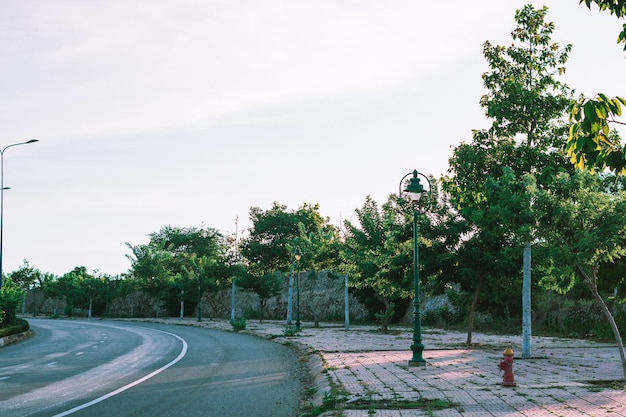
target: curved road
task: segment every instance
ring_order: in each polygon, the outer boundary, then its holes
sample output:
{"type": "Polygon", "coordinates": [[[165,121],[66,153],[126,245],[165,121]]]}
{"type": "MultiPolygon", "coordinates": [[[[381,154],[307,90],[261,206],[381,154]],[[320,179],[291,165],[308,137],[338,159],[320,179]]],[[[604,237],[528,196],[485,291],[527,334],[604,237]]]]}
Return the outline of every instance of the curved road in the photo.
{"type": "Polygon", "coordinates": [[[248,416],[296,416],[298,407],[300,391],[296,354],[286,347],[251,336],[199,328],[140,323],[49,320],[30,319],[30,324],[36,335],[29,340],[0,349],[0,408],[2,417],[25,416],[149,416],[181,416],[194,415],[227,417],[248,416]]]}

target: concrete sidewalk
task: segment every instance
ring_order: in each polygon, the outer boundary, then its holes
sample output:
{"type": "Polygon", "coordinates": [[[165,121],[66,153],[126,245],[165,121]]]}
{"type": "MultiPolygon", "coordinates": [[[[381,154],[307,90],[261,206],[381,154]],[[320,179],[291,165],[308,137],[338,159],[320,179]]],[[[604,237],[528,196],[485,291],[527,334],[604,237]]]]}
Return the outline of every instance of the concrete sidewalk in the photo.
{"type": "MultiPolygon", "coordinates": [[[[430,416],[442,417],[477,416],[626,416],[626,395],[618,349],[615,345],[570,339],[534,337],[532,341],[532,359],[516,359],[514,366],[516,388],[505,388],[500,385],[501,379],[497,365],[506,347],[511,347],[517,355],[521,352],[520,337],[474,334],[475,349],[467,349],[463,344],[467,335],[463,333],[424,329],[423,340],[425,346],[424,357],[428,363],[427,368],[409,368],[407,364],[412,355],[410,349],[412,334],[410,329],[393,329],[393,334],[381,335],[373,327],[353,326],[348,332],[342,327],[325,326],[314,329],[310,323],[303,323],[301,332],[296,337],[282,338],[285,322],[268,322],[261,324],[250,320],[246,332],[299,344],[319,354],[324,364],[323,380],[327,375],[347,392],[347,403],[336,411],[326,412],[324,416],[383,416],[387,417],[430,416]],[[445,408],[428,410],[423,407],[415,407],[418,402],[423,404],[426,400],[440,400],[445,408]]],[[[227,321],[207,321],[193,325],[231,330],[227,321]]]]}

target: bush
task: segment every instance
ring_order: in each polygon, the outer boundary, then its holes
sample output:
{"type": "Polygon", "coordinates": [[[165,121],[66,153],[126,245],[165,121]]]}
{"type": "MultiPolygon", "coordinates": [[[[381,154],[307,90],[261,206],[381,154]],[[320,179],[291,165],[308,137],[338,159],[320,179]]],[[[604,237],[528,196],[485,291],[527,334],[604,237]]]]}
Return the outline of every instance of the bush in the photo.
{"type": "Polygon", "coordinates": [[[229,323],[233,326],[233,330],[236,332],[243,330],[246,328],[246,321],[245,317],[240,318],[231,319],[229,323]]]}
{"type": "Polygon", "coordinates": [[[439,307],[434,309],[425,311],[422,316],[421,320],[422,324],[426,326],[441,327],[455,323],[455,315],[453,311],[446,307],[439,307]]]}
{"type": "Polygon", "coordinates": [[[17,316],[16,316],[18,308],[22,300],[22,291],[10,278],[4,278],[3,285],[0,291],[0,327],[7,327],[17,323],[17,316]]]}
{"type": "Polygon", "coordinates": [[[468,316],[471,302],[472,298],[471,294],[464,291],[457,291],[452,289],[447,291],[446,292],[447,298],[453,308],[453,317],[451,318],[452,322],[456,323],[460,323],[468,316]]]}
{"type": "Polygon", "coordinates": [[[294,326],[286,326],[284,330],[283,331],[283,335],[286,337],[293,337],[297,335],[298,331],[296,327],[294,326]]]}

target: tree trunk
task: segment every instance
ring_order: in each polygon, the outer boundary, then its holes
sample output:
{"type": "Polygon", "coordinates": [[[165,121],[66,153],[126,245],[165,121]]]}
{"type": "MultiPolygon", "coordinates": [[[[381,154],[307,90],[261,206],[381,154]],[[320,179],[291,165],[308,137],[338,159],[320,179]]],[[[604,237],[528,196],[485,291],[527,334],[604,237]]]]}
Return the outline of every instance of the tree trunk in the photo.
{"type": "Polygon", "coordinates": [[[484,278],[481,276],[478,282],[477,286],[475,290],[473,299],[468,315],[468,331],[466,341],[466,345],[471,346],[472,340],[472,333],[474,325],[474,316],[480,292],[482,288],[484,278]]]}
{"type": "Polygon", "coordinates": [[[262,298],[259,298],[259,304],[260,308],[259,315],[260,318],[259,323],[263,323],[264,314],[264,310],[267,300],[262,298]]]}
{"type": "Polygon", "coordinates": [[[614,318],[606,304],[600,295],[597,288],[597,271],[591,270],[591,277],[583,268],[579,266],[579,269],[585,278],[591,292],[598,305],[600,306],[606,317],[613,332],[618,347],[621,360],[624,377],[626,380],[626,356],[622,339],[617,325],[614,318]]]}
{"type": "Polygon", "coordinates": [[[532,319],[531,312],[531,243],[526,243],[523,254],[523,277],[522,300],[522,358],[527,359],[531,357],[531,337],[532,333],[531,328],[532,319]]]}
{"type": "Polygon", "coordinates": [[[381,324],[381,332],[387,335],[389,327],[389,323],[394,314],[395,310],[395,304],[387,299],[387,298],[376,295],[376,298],[383,302],[384,306],[385,306],[385,310],[380,313],[376,313],[375,315],[377,319],[381,324]]]}
{"type": "Polygon", "coordinates": [[[344,279],[344,312],[345,330],[348,331],[349,329],[350,314],[349,313],[349,301],[348,280],[348,275],[346,272],[344,279]]]}
{"type": "Polygon", "coordinates": [[[291,325],[292,324],[293,314],[293,291],[294,279],[293,270],[292,270],[289,276],[289,280],[287,308],[287,325],[291,325]]]}
{"type": "Polygon", "coordinates": [[[181,319],[184,318],[184,291],[185,290],[181,289],[181,293],[180,295],[181,299],[180,304],[180,317],[181,319]]]}

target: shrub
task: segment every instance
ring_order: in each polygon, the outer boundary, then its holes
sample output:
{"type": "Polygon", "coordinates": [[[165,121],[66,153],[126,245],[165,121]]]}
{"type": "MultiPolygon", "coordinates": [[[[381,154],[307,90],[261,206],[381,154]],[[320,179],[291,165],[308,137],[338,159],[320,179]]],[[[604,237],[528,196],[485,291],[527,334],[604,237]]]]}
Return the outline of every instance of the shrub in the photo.
{"type": "Polygon", "coordinates": [[[439,307],[434,309],[425,311],[422,316],[421,321],[423,325],[428,326],[433,326],[444,327],[448,325],[456,323],[454,319],[455,313],[446,307],[439,307]]]}
{"type": "Polygon", "coordinates": [[[294,326],[287,326],[283,331],[284,336],[287,337],[292,337],[297,335],[298,331],[296,327],[294,326]]]}
{"type": "Polygon", "coordinates": [[[231,326],[232,325],[234,331],[237,332],[245,329],[246,327],[246,321],[245,317],[240,318],[231,319],[230,322],[231,326]]]}
{"type": "Polygon", "coordinates": [[[22,299],[22,290],[10,278],[6,278],[0,291],[0,327],[7,327],[15,323],[17,320],[16,314],[22,299]]]}

